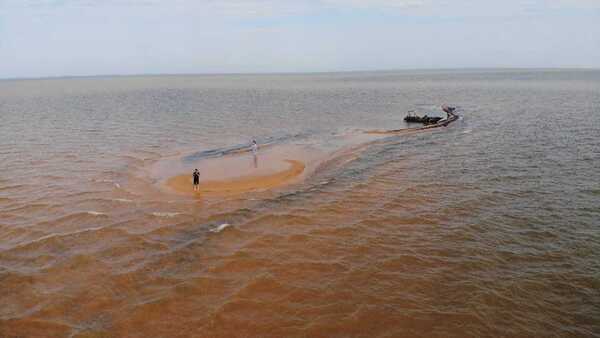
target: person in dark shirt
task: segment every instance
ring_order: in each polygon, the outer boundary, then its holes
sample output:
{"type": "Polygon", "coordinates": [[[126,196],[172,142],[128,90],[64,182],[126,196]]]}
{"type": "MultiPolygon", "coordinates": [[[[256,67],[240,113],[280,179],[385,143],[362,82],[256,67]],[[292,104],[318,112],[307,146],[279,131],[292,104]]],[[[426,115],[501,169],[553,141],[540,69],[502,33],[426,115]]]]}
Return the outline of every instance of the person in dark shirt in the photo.
{"type": "Polygon", "coordinates": [[[195,169],[193,173],[193,187],[194,191],[199,191],[199,182],[200,174],[198,169],[195,169]]]}

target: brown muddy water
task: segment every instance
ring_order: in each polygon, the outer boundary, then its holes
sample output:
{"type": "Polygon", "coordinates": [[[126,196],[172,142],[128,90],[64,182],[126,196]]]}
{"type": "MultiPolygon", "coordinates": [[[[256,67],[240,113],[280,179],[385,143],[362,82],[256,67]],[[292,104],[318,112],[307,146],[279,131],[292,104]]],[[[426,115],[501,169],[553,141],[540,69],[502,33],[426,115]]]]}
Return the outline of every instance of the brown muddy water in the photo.
{"type": "Polygon", "coordinates": [[[600,71],[483,70],[477,71],[399,72],[292,75],[168,76],[110,77],[0,81],[0,337],[600,337],[600,71]],[[241,194],[218,196],[180,194],[165,188],[164,180],[198,166],[224,180],[259,169],[264,175],[286,169],[283,159],[302,161],[307,170],[284,184],[241,194]],[[425,132],[393,135],[367,135],[365,131],[408,127],[401,120],[407,110],[440,114],[438,106],[444,103],[459,105],[461,119],[447,127],[425,132]],[[255,137],[261,145],[256,166],[250,153],[233,154],[255,137]]]}

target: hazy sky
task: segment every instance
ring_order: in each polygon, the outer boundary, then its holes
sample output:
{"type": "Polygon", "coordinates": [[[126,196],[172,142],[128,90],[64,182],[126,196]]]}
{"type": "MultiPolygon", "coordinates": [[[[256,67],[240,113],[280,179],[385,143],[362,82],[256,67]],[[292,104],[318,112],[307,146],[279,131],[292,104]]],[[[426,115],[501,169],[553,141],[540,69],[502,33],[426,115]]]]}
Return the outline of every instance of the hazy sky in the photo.
{"type": "Polygon", "coordinates": [[[0,0],[0,78],[107,74],[187,73],[327,71],[420,68],[505,67],[600,67],[600,0],[276,0],[0,0]]]}

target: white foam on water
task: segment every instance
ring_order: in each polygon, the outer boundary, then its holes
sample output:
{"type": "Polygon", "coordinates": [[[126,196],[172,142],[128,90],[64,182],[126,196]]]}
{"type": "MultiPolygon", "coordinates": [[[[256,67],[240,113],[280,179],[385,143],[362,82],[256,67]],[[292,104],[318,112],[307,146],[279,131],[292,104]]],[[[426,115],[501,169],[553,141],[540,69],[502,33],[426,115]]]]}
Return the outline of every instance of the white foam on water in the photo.
{"type": "Polygon", "coordinates": [[[171,218],[181,214],[182,213],[174,212],[153,212],[152,215],[156,217],[160,217],[171,218]]]}
{"type": "Polygon", "coordinates": [[[106,214],[101,212],[95,211],[87,211],[86,213],[91,215],[96,216],[106,215],[106,214]]]}
{"type": "Polygon", "coordinates": [[[224,223],[222,224],[221,224],[215,228],[210,230],[210,232],[217,233],[221,232],[222,231],[231,225],[228,223],[224,223]]]}
{"type": "Polygon", "coordinates": [[[120,202],[125,203],[132,203],[133,201],[134,200],[119,198],[115,199],[112,200],[120,202]]]}
{"type": "Polygon", "coordinates": [[[60,238],[69,236],[76,235],[88,232],[92,232],[99,231],[107,227],[91,227],[93,228],[89,228],[71,232],[50,234],[46,235],[30,241],[16,245],[15,247],[21,247],[29,244],[41,242],[49,239],[56,238],[60,238]]]}
{"type": "Polygon", "coordinates": [[[113,183],[113,181],[108,179],[92,179],[92,182],[107,183],[113,183]]]}

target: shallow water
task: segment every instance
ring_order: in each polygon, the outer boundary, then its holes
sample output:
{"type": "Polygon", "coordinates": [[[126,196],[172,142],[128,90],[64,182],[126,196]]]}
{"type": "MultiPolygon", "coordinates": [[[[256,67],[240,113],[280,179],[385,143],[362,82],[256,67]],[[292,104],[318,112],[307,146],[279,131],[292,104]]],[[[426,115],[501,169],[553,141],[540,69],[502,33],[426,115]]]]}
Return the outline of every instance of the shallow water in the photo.
{"type": "Polygon", "coordinates": [[[400,72],[288,75],[116,77],[12,81],[0,81],[0,337],[6,337],[446,337],[600,337],[600,71],[487,71],[400,72]],[[154,168],[175,166],[248,143],[253,138],[279,146],[303,147],[325,155],[303,180],[283,188],[224,199],[198,199],[164,192],[154,168]],[[460,106],[462,119],[448,127],[416,134],[364,137],[363,130],[404,128],[403,113],[412,109],[425,113],[436,112],[442,102],[460,106]]]}

